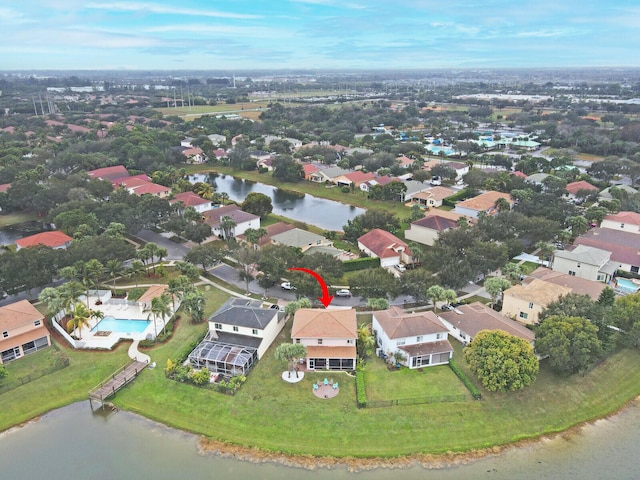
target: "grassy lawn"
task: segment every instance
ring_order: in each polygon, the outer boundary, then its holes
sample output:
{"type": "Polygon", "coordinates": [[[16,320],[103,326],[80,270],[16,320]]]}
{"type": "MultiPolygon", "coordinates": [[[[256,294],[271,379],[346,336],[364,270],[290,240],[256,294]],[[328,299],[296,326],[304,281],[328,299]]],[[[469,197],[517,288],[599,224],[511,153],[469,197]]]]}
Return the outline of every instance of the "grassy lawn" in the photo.
{"type": "Polygon", "coordinates": [[[14,212],[16,213],[4,214],[0,215],[0,227],[31,221],[38,220],[38,218],[35,214],[20,212],[14,212]]]}
{"type": "Polygon", "coordinates": [[[17,380],[22,377],[35,376],[41,375],[45,371],[52,365],[54,364],[58,355],[58,350],[54,347],[50,347],[25,356],[18,360],[6,364],[7,371],[9,372],[9,376],[5,380],[10,381],[17,380]]]}
{"type": "MultiPolygon", "coordinates": [[[[483,400],[460,403],[443,403],[383,408],[356,409],[354,380],[344,373],[330,374],[340,385],[340,395],[328,400],[316,398],[312,392],[312,382],[327,377],[327,372],[309,374],[298,384],[288,384],[280,378],[286,364],[275,360],[273,352],[280,343],[289,341],[290,321],[273,345],[248,376],[247,382],[234,397],[165,379],[163,368],[168,358],[174,358],[191,341],[204,333],[207,324],[193,325],[183,316],[170,340],[147,351],[159,367],[146,371],[112,400],[118,406],[172,426],[204,435],[212,439],[273,451],[314,455],[391,457],[421,452],[437,454],[452,451],[463,451],[494,446],[564,430],[576,424],[614,412],[640,393],[640,350],[624,350],[617,352],[589,373],[566,378],[556,377],[543,362],[537,381],[531,387],[521,392],[498,394],[483,392],[483,400]]],[[[127,343],[112,352],[78,352],[64,348],[71,362],[69,367],[0,395],[0,430],[72,402],[87,399],[87,391],[126,362],[127,343]]],[[[425,368],[422,373],[409,371],[387,372],[372,362],[367,373],[372,397],[415,395],[419,392],[457,390],[462,387],[446,368],[425,368]]],[[[216,290],[204,288],[207,299],[207,314],[213,312],[228,296],[216,290]]],[[[452,340],[458,365],[468,372],[459,344],[452,340]]]]}
{"type": "Polygon", "coordinates": [[[368,360],[365,370],[365,377],[367,397],[369,401],[417,398],[421,397],[455,395],[467,395],[468,391],[448,366],[425,367],[421,373],[416,369],[402,368],[396,371],[389,371],[382,359],[375,357],[368,360]]]}

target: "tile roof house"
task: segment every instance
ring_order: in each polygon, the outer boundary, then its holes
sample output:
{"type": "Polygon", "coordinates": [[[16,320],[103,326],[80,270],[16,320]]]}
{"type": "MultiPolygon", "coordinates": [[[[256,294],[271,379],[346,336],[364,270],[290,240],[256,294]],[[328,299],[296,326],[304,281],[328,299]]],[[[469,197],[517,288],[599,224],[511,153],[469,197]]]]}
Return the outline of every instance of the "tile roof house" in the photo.
{"type": "Polygon", "coordinates": [[[355,369],[357,354],[356,350],[357,328],[356,313],[354,309],[314,309],[302,308],[297,310],[294,316],[291,333],[292,342],[306,346],[307,350],[306,367],[310,370],[351,370],[355,369]]]}
{"type": "Polygon", "coordinates": [[[556,271],[588,280],[603,282],[608,283],[615,273],[618,267],[617,263],[611,260],[611,252],[606,250],[585,245],[579,245],[572,249],[554,251],[550,268],[556,271]]]}
{"type": "Polygon", "coordinates": [[[454,228],[457,228],[459,219],[464,217],[453,212],[441,210],[431,210],[422,219],[412,222],[409,229],[405,230],[405,237],[407,240],[414,241],[423,245],[432,246],[435,242],[441,232],[454,228]]]}
{"type": "MultiPolygon", "coordinates": [[[[273,243],[271,237],[287,231],[297,228],[293,225],[282,222],[277,222],[277,223],[269,225],[265,228],[267,235],[259,239],[257,246],[262,247],[273,243]]],[[[247,241],[245,234],[240,234],[235,236],[238,240],[247,241]]]]}
{"type": "Polygon", "coordinates": [[[640,234],[640,213],[626,211],[622,211],[615,214],[607,215],[600,224],[601,228],[605,228],[638,234],[640,234]]]}
{"type": "Polygon", "coordinates": [[[71,237],[60,231],[46,231],[19,239],[15,242],[18,250],[25,248],[41,245],[56,249],[66,249],[73,239],[71,237]]]}
{"type": "Polygon", "coordinates": [[[310,177],[322,169],[317,165],[308,163],[304,163],[303,166],[304,179],[309,181],[313,181],[310,177]]]}
{"type": "Polygon", "coordinates": [[[279,310],[264,307],[261,301],[231,297],[215,312],[208,318],[209,330],[203,341],[189,354],[189,362],[196,368],[207,368],[212,372],[230,376],[241,374],[246,375],[257,361],[261,358],[271,345],[286,323],[284,313],[279,310]]]}
{"type": "Polygon", "coordinates": [[[207,157],[202,149],[198,147],[190,147],[183,149],[181,153],[186,157],[187,163],[197,164],[201,164],[207,162],[207,157]]]}
{"type": "Polygon", "coordinates": [[[622,184],[620,185],[615,185],[607,188],[603,190],[599,193],[598,198],[600,200],[610,201],[614,198],[610,191],[614,188],[619,189],[625,192],[629,195],[635,195],[639,191],[633,187],[626,185],[622,184]]]}
{"type": "Polygon", "coordinates": [[[597,300],[601,292],[607,287],[604,283],[587,280],[548,269],[543,267],[539,267],[523,280],[521,284],[511,287],[503,292],[503,304],[502,313],[526,324],[538,324],[540,312],[551,303],[558,300],[562,296],[572,293],[583,295],[589,295],[593,300],[597,300]]]}
{"type": "Polygon", "coordinates": [[[447,364],[453,353],[453,349],[448,340],[448,329],[432,311],[425,312],[409,313],[395,305],[386,310],[373,312],[372,329],[380,353],[391,357],[396,352],[401,352],[405,360],[401,363],[410,368],[447,364]]]}
{"type": "Polygon", "coordinates": [[[634,273],[640,273],[640,235],[637,233],[615,229],[605,228],[593,228],[575,239],[574,244],[579,246],[576,250],[580,247],[591,247],[606,251],[610,254],[610,259],[613,266],[607,272],[615,273],[615,270],[619,269],[634,273]]]}
{"type": "Polygon", "coordinates": [[[309,180],[318,183],[335,183],[335,179],[351,172],[336,166],[335,166],[324,169],[309,174],[309,180]]]}
{"type": "Polygon", "coordinates": [[[211,200],[207,200],[190,191],[175,194],[173,199],[168,202],[173,205],[179,202],[185,207],[193,207],[197,212],[201,213],[208,210],[211,210],[213,207],[211,200]]]}
{"type": "Polygon", "coordinates": [[[373,229],[358,238],[358,248],[370,256],[380,258],[381,267],[389,267],[397,265],[401,263],[412,263],[413,261],[409,247],[405,242],[389,232],[379,229],[373,229]]]}
{"type": "Polygon", "coordinates": [[[456,192],[450,188],[439,186],[431,187],[414,194],[411,198],[412,204],[418,204],[424,207],[431,208],[435,208],[439,207],[443,204],[443,200],[448,197],[453,195],[456,192]]]}
{"type": "Polygon", "coordinates": [[[93,179],[98,179],[111,181],[119,178],[128,177],[129,173],[126,168],[122,165],[116,165],[118,166],[106,167],[93,170],[87,172],[88,176],[93,179]]]}
{"type": "Polygon", "coordinates": [[[44,324],[44,316],[25,299],[8,305],[0,307],[0,365],[37,351],[50,345],[50,334],[44,324]]]}
{"type": "Polygon", "coordinates": [[[375,178],[376,174],[372,172],[367,173],[360,171],[355,171],[335,178],[336,184],[340,186],[349,186],[354,185],[357,189],[364,182],[369,181],[375,178]]]}
{"type": "Polygon", "coordinates": [[[533,345],[535,338],[534,333],[526,327],[479,302],[475,302],[470,304],[457,307],[452,311],[446,311],[438,314],[439,317],[447,327],[450,334],[464,344],[471,342],[478,333],[483,330],[500,330],[512,335],[523,339],[533,345]]]}
{"type": "Polygon", "coordinates": [[[329,247],[333,246],[333,242],[322,236],[308,231],[297,228],[292,228],[277,234],[271,235],[271,243],[284,245],[297,248],[300,248],[303,253],[310,248],[316,246],[329,247]]]}
{"type": "Polygon", "coordinates": [[[203,212],[203,218],[205,222],[211,226],[213,234],[207,241],[215,240],[216,236],[222,237],[224,234],[221,224],[223,217],[229,217],[236,225],[232,228],[231,237],[245,233],[248,228],[256,229],[260,228],[260,217],[250,213],[242,211],[238,205],[226,205],[221,207],[203,212]]]}
{"type": "Polygon", "coordinates": [[[378,176],[371,180],[365,181],[360,184],[360,189],[363,191],[369,192],[372,187],[378,185],[383,186],[388,184],[394,181],[402,181],[396,177],[391,177],[384,175],[386,176],[378,176]]]}
{"type": "Polygon", "coordinates": [[[473,218],[478,218],[479,212],[484,212],[491,216],[496,214],[497,210],[495,206],[497,201],[502,198],[508,201],[511,207],[514,203],[509,194],[495,191],[487,191],[475,197],[457,203],[454,210],[457,213],[473,218]]]}
{"type": "Polygon", "coordinates": [[[569,198],[575,199],[578,193],[582,191],[598,192],[598,188],[588,182],[583,180],[579,181],[568,183],[565,189],[568,192],[564,195],[569,198]]]}
{"type": "Polygon", "coordinates": [[[0,184],[0,192],[4,193],[8,192],[7,191],[11,186],[10,182],[5,184],[0,184]]]}

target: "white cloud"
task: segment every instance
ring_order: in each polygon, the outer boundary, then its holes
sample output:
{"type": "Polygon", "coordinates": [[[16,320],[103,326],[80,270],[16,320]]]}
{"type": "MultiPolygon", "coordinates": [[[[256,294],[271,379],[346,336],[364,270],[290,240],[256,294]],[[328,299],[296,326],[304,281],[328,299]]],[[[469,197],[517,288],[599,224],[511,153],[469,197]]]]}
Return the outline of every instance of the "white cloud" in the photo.
{"type": "Polygon", "coordinates": [[[174,15],[200,16],[211,17],[237,19],[253,19],[262,18],[261,15],[235,13],[212,10],[203,10],[161,5],[152,3],[136,3],[115,2],[111,3],[90,3],[86,5],[86,9],[106,10],[110,11],[133,12],[174,15]]]}
{"type": "Polygon", "coordinates": [[[293,36],[288,30],[265,27],[246,27],[227,25],[188,24],[187,24],[174,24],[141,28],[139,31],[150,33],[162,33],[179,32],[187,34],[194,33],[202,33],[219,35],[219,34],[249,37],[253,38],[258,37],[266,38],[289,37],[293,36]]]}

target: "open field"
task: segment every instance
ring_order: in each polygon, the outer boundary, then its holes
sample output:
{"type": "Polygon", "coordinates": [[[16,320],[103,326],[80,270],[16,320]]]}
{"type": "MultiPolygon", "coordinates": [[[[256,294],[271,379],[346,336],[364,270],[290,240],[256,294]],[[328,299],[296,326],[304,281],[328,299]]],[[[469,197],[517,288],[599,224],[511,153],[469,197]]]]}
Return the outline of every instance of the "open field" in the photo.
{"type": "Polygon", "coordinates": [[[25,222],[38,220],[38,217],[34,214],[19,212],[15,213],[5,214],[0,215],[0,227],[17,224],[25,222]]]}
{"type": "Polygon", "coordinates": [[[250,102],[240,102],[233,104],[203,105],[195,105],[190,107],[186,106],[156,108],[156,110],[167,116],[175,115],[183,117],[187,119],[194,117],[196,118],[203,115],[213,115],[234,114],[243,115],[244,112],[267,109],[269,101],[252,101],[250,102]]]}

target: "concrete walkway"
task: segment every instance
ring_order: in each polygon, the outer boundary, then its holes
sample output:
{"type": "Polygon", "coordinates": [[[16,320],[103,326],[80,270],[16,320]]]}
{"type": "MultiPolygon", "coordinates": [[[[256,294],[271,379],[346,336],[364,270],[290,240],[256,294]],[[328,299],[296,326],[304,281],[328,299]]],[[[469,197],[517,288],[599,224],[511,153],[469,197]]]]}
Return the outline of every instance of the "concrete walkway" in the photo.
{"type": "Polygon", "coordinates": [[[151,365],[151,359],[149,355],[143,353],[138,350],[139,340],[135,340],[130,346],[128,350],[128,355],[131,359],[136,360],[140,362],[145,362],[149,365],[151,365]]]}

